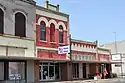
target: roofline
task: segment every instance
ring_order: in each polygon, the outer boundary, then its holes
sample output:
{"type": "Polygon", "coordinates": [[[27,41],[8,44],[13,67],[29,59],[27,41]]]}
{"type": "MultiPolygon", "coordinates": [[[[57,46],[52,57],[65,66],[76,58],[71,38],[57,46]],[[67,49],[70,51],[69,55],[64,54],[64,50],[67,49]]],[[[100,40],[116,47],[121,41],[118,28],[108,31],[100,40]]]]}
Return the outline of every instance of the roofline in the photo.
{"type": "Polygon", "coordinates": [[[97,45],[96,42],[84,41],[83,40],[71,39],[71,42],[75,42],[84,43],[90,44],[97,45]]]}
{"type": "Polygon", "coordinates": [[[59,12],[46,8],[42,7],[43,6],[36,5],[36,9],[39,9],[43,11],[50,12],[54,14],[60,15],[68,18],[69,16],[69,15],[65,13],[59,12]]]}
{"type": "Polygon", "coordinates": [[[104,44],[103,44],[99,46],[104,47],[106,45],[110,45],[116,43],[125,42],[125,40],[120,40],[122,41],[111,42],[104,44]]]}
{"type": "Polygon", "coordinates": [[[32,5],[35,5],[36,7],[36,2],[33,0],[19,0],[27,3],[28,3],[32,5]]]}
{"type": "Polygon", "coordinates": [[[98,47],[98,49],[108,51],[110,51],[110,49],[109,49],[98,47]]]}

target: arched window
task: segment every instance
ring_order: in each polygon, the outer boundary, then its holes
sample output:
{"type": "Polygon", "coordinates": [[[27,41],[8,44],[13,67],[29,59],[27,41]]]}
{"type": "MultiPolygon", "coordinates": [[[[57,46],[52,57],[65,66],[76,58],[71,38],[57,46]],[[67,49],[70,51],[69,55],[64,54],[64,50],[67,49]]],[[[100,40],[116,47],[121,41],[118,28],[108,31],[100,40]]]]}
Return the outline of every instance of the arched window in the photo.
{"type": "Polygon", "coordinates": [[[4,32],[4,13],[2,9],[0,9],[0,34],[3,34],[4,32]]]}
{"type": "Polygon", "coordinates": [[[63,27],[61,26],[59,26],[59,43],[63,43],[63,27]]]}
{"type": "Polygon", "coordinates": [[[26,19],[25,15],[19,12],[15,14],[15,36],[27,37],[26,36],[26,19]]]}
{"type": "Polygon", "coordinates": [[[42,40],[46,41],[46,26],[45,22],[42,21],[40,25],[40,40],[42,40]]]}
{"type": "Polygon", "coordinates": [[[55,26],[52,22],[50,25],[50,42],[55,42],[55,26]]]}

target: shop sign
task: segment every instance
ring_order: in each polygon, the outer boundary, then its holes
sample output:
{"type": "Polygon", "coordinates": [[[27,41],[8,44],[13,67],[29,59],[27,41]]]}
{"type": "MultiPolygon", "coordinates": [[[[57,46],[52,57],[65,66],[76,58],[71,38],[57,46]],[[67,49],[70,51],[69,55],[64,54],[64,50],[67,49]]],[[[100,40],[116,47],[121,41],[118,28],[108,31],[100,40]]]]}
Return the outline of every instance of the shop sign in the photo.
{"type": "Polygon", "coordinates": [[[58,47],[58,54],[65,54],[70,53],[70,46],[68,45],[69,46],[64,46],[58,47]]]}
{"type": "Polygon", "coordinates": [[[112,60],[116,61],[121,60],[121,55],[119,54],[113,54],[112,56],[112,60]]]}

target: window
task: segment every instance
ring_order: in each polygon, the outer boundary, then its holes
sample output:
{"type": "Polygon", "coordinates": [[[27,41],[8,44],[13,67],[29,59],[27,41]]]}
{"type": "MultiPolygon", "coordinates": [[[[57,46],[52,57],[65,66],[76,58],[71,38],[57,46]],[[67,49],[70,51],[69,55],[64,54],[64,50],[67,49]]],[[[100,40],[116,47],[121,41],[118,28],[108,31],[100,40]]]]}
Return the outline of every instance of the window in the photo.
{"type": "Polygon", "coordinates": [[[25,77],[25,63],[23,62],[9,62],[9,80],[13,80],[17,79],[15,80],[23,79],[24,81],[25,77]]]}
{"type": "Polygon", "coordinates": [[[25,14],[23,14],[19,12],[15,14],[15,36],[19,36],[24,37],[26,36],[26,19],[24,15],[25,14]]]}
{"type": "Polygon", "coordinates": [[[4,13],[2,9],[0,9],[0,34],[3,34],[4,32],[4,13]]]}
{"type": "Polygon", "coordinates": [[[50,42],[55,42],[55,25],[52,23],[51,22],[50,29],[50,42]]]}
{"type": "Polygon", "coordinates": [[[61,26],[59,26],[59,43],[63,43],[63,27],[61,26]]]}
{"type": "Polygon", "coordinates": [[[42,21],[40,27],[40,40],[42,40],[46,41],[46,26],[45,22],[42,21]]]}

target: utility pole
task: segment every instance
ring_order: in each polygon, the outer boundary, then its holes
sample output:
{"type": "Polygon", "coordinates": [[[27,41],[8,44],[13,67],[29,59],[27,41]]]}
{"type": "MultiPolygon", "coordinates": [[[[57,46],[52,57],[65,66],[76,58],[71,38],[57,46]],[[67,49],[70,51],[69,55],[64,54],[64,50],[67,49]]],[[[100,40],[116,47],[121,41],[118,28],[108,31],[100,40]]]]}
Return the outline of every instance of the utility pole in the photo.
{"type": "MultiPolygon", "coordinates": [[[[115,44],[115,48],[116,56],[118,53],[118,51],[116,39],[116,32],[114,32],[115,44]]],[[[121,67],[121,72],[122,78],[123,76],[122,73],[123,75],[122,63],[122,55],[123,54],[119,53],[120,55],[121,67]]]]}
{"type": "Polygon", "coordinates": [[[70,48],[70,60],[72,63],[72,57],[71,50],[72,52],[71,45],[71,33],[69,36],[70,48]]]}
{"type": "Polygon", "coordinates": [[[114,33],[115,45],[115,49],[116,55],[118,52],[117,51],[117,47],[116,36],[116,32],[112,32],[114,33]]]}
{"type": "Polygon", "coordinates": [[[72,72],[72,51],[71,47],[72,49],[71,45],[72,47],[71,40],[71,33],[69,36],[69,41],[70,45],[69,43],[70,47],[70,64],[71,68],[70,66],[71,70],[70,73],[71,71],[70,75],[71,73],[71,82],[73,77],[72,72]]]}

